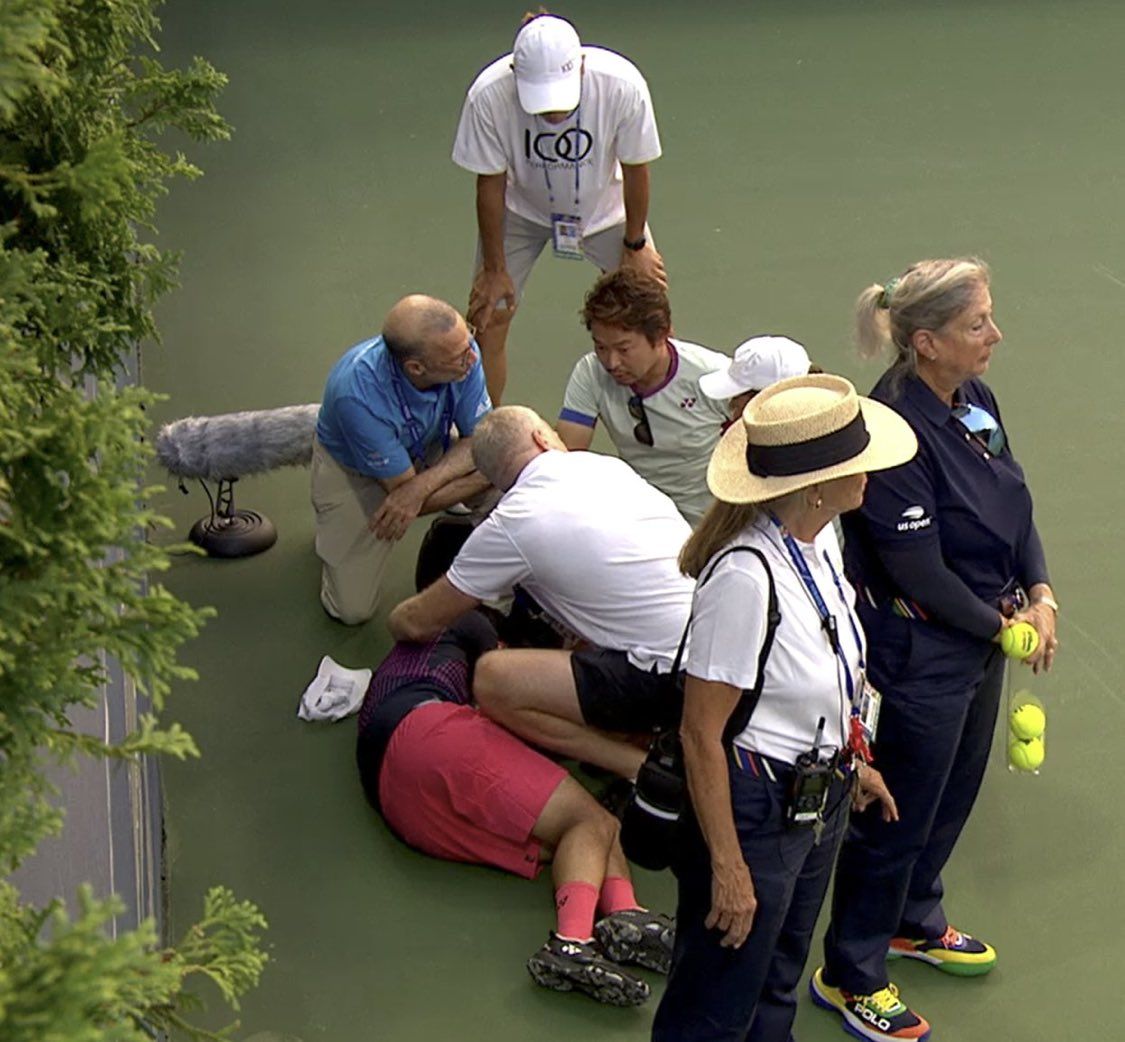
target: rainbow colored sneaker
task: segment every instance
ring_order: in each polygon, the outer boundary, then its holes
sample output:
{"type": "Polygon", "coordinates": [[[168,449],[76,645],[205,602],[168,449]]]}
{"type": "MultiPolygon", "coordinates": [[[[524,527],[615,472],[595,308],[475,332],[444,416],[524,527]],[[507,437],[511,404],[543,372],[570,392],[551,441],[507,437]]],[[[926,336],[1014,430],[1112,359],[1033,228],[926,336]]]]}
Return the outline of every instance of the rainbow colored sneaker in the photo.
{"type": "Polygon", "coordinates": [[[900,1000],[897,987],[890,983],[885,987],[869,995],[858,995],[824,984],[821,969],[817,969],[810,980],[809,989],[813,1001],[821,1007],[838,1013],[842,1016],[844,1029],[857,1038],[878,1042],[885,1040],[908,1040],[912,1042],[923,1042],[931,1036],[930,1024],[911,1010],[900,1000]]]}
{"type": "Polygon", "coordinates": [[[918,940],[896,937],[891,940],[888,951],[888,958],[903,957],[917,959],[936,967],[944,972],[960,976],[974,976],[988,973],[996,964],[997,958],[995,950],[989,945],[957,930],[949,925],[942,937],[932,940],[918,940]]]}

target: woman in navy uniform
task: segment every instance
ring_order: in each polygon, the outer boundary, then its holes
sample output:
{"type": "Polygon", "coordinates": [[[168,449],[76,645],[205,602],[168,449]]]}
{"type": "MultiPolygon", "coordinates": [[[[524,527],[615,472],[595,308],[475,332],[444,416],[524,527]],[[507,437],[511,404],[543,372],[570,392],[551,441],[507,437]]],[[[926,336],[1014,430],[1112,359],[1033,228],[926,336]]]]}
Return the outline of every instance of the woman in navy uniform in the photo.
{"type": "Polygon", "coordinates": [[[847,572],[859,592],[859,609],[869,640],[869,679],[883,694],[874,758],[898,804],[901,820],[889,826],[877,813],[856,814],[838,861],[825,964],[810,983],[815,1002],[842,1014],[853,1033],[869,1039],[918,1038],[918,1018],[900,1000],[884,966],[888,955],[915,958],[959,976],[989,972],[997,958],[992,947],[952,927],[944,915],[940,874],[972,809],[983,777],[998,709],[1005,662],[998,644],[1003,629],[1021,618],[1036,627],[1040,646],[1027,662],[1036,670],[1049,668],[1058,646],[1055,633],[1057,610],[1022,468],[1012,456],[995,396],[981,378],[1002,335],[993,318],[989,271],[983,261],[968,259],[920,261],[886,284],[869,286],[857,300],[857,331],[861,353],[872,354],[891,346],[895,359],[870,396],[891,406],[910,423],[919,441],[919,453],[908,465],[872,476],[862,510],[843,518],[847,572]]]}

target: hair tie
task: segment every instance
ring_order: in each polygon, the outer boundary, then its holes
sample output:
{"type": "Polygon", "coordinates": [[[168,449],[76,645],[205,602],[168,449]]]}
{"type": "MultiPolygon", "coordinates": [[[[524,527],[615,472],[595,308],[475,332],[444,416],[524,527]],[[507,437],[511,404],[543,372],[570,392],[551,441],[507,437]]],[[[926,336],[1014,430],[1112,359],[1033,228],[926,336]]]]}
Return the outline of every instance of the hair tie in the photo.
{"type": "Polygon", "coordinates": [[[891,277],[884,286],[878,302],[878,307],[889,311],[891,299],[900,281],[899,277],[891,277]]]}

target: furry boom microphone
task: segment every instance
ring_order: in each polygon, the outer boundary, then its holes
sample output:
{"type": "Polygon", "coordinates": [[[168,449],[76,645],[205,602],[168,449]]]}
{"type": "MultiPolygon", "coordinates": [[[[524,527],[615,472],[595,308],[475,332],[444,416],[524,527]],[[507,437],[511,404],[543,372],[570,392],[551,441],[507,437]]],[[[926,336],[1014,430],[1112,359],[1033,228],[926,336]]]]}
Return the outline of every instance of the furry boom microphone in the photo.
{"type": "Polygon", "coordinates": [[[212,507],[210,516],[198,520],[188,537],[212,556],[239,557],[261,552],[276,542],[277,532],[271,521],[256,512],[233,509],[233,484],[241,477],[264,473],[283,466],[307,466],[310,462],[319,403],[266,410],[241,412],[209,417],[188,417],[163,426],[155,441],[156,455],[169,472],[180,479],[181,490],[185,479],[198,479],[206,491],[212,507]],[[207,481],[218,483],[217,495],[212,497],[207,481]]]}

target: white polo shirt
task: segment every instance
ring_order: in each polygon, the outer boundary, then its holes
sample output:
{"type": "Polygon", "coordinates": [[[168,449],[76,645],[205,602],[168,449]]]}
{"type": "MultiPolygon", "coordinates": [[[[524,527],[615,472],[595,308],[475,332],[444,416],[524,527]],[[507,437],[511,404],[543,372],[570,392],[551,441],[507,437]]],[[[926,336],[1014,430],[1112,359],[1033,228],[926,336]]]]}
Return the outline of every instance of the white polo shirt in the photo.
{"type": "MultiPolygon", "coordinates": [[[[820,748],[825,753],[844,746],[850,709],[842,666],[821,625],[821,619],[775,527],[768,519],[762,519],[745,529],[730,545],[749,545],[763,550],[775,580],[781,619],[767,664],[761,698],[746,728],[735,738],[735,744],[791,764],[812,746],[820,717],[826,720],[820,748]]],[[[750,690],[756,683],[758,658],[765,635],[768,581],[759,560],[751,553],[737,552],[724,557],[707,583],[697,589],[686,670],[690,675],[750,690]]],[[[796,542],[830,613],[835,614],[840,645],[846,657],[854,686],[860,680],[860,663],[866,652],[862,629],[855,614],[855,592],[844,577],[841,556],[832,526],[825,526],[812,544],[796,542]],[[833,577],[833,567],[841,585],[839,589],[833,577]]]]}
{"type": "Polygon", "coordinates": [[[555,125],[523,111],[518,102],[511,53],[494,61],[477,76],[466,95],[451,156],[456,164],[478,175],[507,174],[506,208],[539,225],[550,226],[552,212],[581,216],[585,236],[625,222],[620,163],[645,164],[661,156],[661,148],[647,83],[635,65],[619,54],[599,47],[583,47],[584,65],[580,105],[565,123],[555,125]]]}
{"type": "Polygon", "coordinates": [[[724,354],[685,340],[669,339],[673,359],[664,383],[640,396],[653,438],[652,447],[639,442],[633,433],[638,421],[629,412],[628,403],[636,391],[616,383],[599,362],[592,351],[577,361],[566,389],[559,419],[592,427],[602,421],[620,456],[652,484],[671,497],[690,524],[695,526],[713,499],[705,481],[709,459],[729,417],[724,403],[711,399],[700,391],[698,381],[703,374],[727,367],[731,359],[724,354]]]}
{"type": "Polygon", "coordinates": [[[483,601],[501,598],[519,582],[552,615],[590,642],[602,648],[626,652],[633,666],[666,672],[670,670],[688,615],[694,583],[680,572],[676,558],[691,531],[669,498],[648,484],[621,460],[595,453],[548,450],[531,460],[489,516],[471,533],[446,575],[459,591],[483,601]]]}

